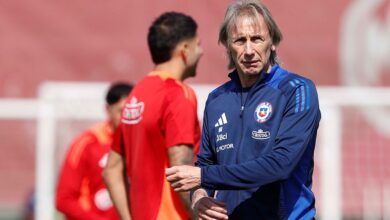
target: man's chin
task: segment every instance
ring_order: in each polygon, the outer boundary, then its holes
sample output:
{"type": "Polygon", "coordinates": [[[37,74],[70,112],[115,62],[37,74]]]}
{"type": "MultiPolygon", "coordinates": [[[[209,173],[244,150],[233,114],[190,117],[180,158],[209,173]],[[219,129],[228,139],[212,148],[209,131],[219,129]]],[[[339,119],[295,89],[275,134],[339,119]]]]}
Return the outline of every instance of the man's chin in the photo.
{"type": "Polygon", "coordinates": [[[250,76],[256,75],[260,74],[260,70],[256,69],[251,69],[244,71],[244,74],[250,76]]]}
{"type": "Polygon", "coordinates": [[[256,74],[260,72],[260,68],[257,66],[253,66],[255,67],[245,67],[241,68],[242,72],[243,73],[245,74],[243,75],[252,75],[256,74]]]}

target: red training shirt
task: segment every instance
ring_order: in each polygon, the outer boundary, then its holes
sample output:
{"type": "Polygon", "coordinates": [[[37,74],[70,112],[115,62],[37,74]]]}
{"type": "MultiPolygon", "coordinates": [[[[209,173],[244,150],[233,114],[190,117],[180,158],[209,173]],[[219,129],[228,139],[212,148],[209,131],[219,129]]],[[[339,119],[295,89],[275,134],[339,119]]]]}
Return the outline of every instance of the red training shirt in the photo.
{"type": "Polygon", "coordinates": [[[116,133],[112,149],[126,157],[127,169],[130,182],[129,194],[131,215],[134,220],[165,220],[186,219],[190,218],[178,195],[170,186],[165,177],[165,170],[169,163],[167,149],[175,145],[186,144],[194,146],[194,152],[197,153],[199,149],[200,129],[197,114],[197,103],[194,91],[186,84],[171,77],[170,73],[159,71],[154,71],[137,84],[129,96],[122,112],[121,124],[116,133]]]}
{"type": "Polygon", "coordinates": [[[56,203],[57,209],[63,213],[67,220],[82,220],[86,219],[101,220],[115,220],[120,218],[113,206],[102,178],[102,173],[107,161],[108,152],[112,143],[113,137],[113,132],[107,123],[102,123],[88,130],[76,139],[69,149],[60,174],[57,187],[56,198],[56,203]]]}

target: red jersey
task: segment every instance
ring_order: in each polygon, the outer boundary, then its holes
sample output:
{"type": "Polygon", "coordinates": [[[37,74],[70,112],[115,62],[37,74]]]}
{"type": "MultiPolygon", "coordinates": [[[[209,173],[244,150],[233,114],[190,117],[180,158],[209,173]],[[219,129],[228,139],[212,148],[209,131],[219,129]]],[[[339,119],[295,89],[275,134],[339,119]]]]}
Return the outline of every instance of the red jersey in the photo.
{"type": "Polygon", "coordinates": [[[187,85],[171,77],[169,73],[158,71],[151,73],[136,85],[129,96],[122,112],[121,124],[116,133],[112,149],[125,156],[130,184],[129,194],[131,215],[134,220],[165,220],[186,219],[190,218],[177,193],[173,191],[165,177],[165,170],[168,166],[169,162],[167,151],[169,147],[181,144],[186,144],[194,146],[194,152],[198,152],[199,147],[200,129],[197,114],[197,103],[194,91],[187,85]]]}
{"type": "Polygon", "coordinates": [[[87,219],[100,220],[119,219],[110,199],[108,191],[103,181],[102,173],[107,161],[108,152],[112,143],[113,137],[113,133],[107,122],[96,126],[87,131],[77,138],[71,146],[64,161],[58,182],[56,196],[56,205],[59,211],[63,212],[67,220],[76,220],[87,219]]]}

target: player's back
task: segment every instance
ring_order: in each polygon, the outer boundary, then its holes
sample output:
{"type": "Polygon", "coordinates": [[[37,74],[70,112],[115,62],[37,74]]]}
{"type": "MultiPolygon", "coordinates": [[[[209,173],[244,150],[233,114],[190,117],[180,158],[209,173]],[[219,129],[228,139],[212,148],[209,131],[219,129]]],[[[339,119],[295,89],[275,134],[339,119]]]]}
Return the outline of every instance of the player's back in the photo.
{"type": "MultiPolygon", "coordinates": [[[[180,129],[180,124],[172,125],[170,118],[175,117],[175,111],[169,111],[173,108],[180,108],[180,103],[188,101],[193,103],[191,111],[196,112],[196,101],[194,93],[187,85],[171,77],[168,73],[162,72],[152,72],[137,84],[129,96],[122,114],[122,125],[126,158],[127,158],[128,173],[130,180],[130,201],[132,216],[135,219],[161,219],[162,208],[169,219],[182,219],[187,216],[178,197],[170,188],[164,177],[165,168],[168,167],[168,161],[167,148],[175,144],[173,141],[178,138],[172,136],[173,132],[167,131],[167,127],[180,129]],[[182,95],[182,99],[176,99],[182,95]],[[168,209],[171,213],[167,214],[168,209]]],[[[182,111],[188,111],[188,109],[182,109],[182,111]]]]}

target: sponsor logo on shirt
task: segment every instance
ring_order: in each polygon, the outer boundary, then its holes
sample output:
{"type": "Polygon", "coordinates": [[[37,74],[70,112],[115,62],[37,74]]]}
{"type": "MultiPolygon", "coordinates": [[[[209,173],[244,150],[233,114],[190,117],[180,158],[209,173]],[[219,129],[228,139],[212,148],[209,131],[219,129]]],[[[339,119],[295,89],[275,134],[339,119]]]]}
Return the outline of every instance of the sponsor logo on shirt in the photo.
{"type": "Polygon", "coordinates": [[[137,98],[136,97],[132,97],[129,103],[125,105],[122,115],[122,123],[129,124],[135,124],[139,123],[142,119],[143,118],[142,116],[144,109],[144,102],[138,102],[137,98]]]}
{"type": "Polygon", "coordinates": [[[215,125],[215,127],[218,127],[228,123],[227,118],[225,113],[226,112],[222,113],[217,122],[215,125]]]}
{"type": "Polygon", "coordinates": [[[254,114],[255,120],[259,123],[263,123],[267,121],[271,116],[272,114],[272,104],[268,102],[261,102],[256,108],[254,114]]]}
{"type": "MultiPolygon", "coordinates": [[[[225,112],[219,117],[219,118],[216,124],[215,125],[216,129],[218,126],[218,131],[219,133],[223,131],[223,129],[222,125],[224,125],[228,123],[227,118],[225,112]]],[[[218,139],[217,140],[218,142],[218,139]]]]}
{"type": "Polygon", "coordinates": [[[108,190],[104,188],[105,189],[102,189],[97,192],[96,193],[94,197],[94,201],[96,206],[99,210],[105,211],[113,207],[112,200],[111,202],[110,196],[108,190]]]}
{"type": "Polygon", "coordinates": [[[270,132],[268,131],[264,131],[261,129],[260,129],[256,131],[252,131],[252,138],[255,139],[260,140],[269,139],[270,137],[270,132]]]}
{"type": "Polygon", "coordinates": [[[216,142],[223,141],[221,140],[226,140],[227,138],[227,133],[223,134],[218,134],[217,137],[216,142]]]}
{"type": "Polygon", "coordinates": [[[105,167],[107,163],[108,157],[108,153],[104,154],[103,156],[98,163],[100,164],[98,165],[102,168],[106,168],[105,167]]]}
{"type": "Polygon", "coordinates": [[[231,143],[229,144],[227,144],[219,146],[216,148],[216,152],[218,153],[218,152],[230,149],[233,149],[234,147],[235,146],[231,143]]]}

